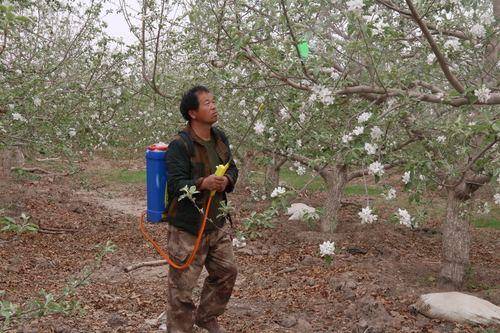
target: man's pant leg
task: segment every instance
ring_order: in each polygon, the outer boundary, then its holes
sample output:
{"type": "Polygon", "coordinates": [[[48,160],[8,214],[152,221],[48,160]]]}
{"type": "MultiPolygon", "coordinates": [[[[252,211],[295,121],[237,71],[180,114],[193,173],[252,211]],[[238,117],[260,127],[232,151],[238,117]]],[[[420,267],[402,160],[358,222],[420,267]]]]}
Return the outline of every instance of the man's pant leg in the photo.
{"type": "MultiPolygon", "coordinates": [[[[192,299],[192,292],[197,283],[198,278],[202,270],[206,255],[206,240],[203,239],[194,261],[189,267],[182,271],[169,266],[168,289],[167,296],[168,300],[167,315],[167,331],[170,333],[191,333],[193,330],[195,305],[192,299]]],[[[168,227],[168,251],[172,259],[178,263],[188,257],[192,251],[196,240],[195,236],[170,225],[168,227]]]]}
{"type": "Polygon", "coordinates": [[[214,231],[209,237],[209,246],[207,256],[205,260],[205,266],[209,274],[204,283],[201,295],[200,303],[196,315],[196,322],[204,323],[216,318],[223,313],[230,298],[236,280],[237,272],[233,250],[232,242],[228,234],[225,232],[226,228],[222,230],[214,231]]]}

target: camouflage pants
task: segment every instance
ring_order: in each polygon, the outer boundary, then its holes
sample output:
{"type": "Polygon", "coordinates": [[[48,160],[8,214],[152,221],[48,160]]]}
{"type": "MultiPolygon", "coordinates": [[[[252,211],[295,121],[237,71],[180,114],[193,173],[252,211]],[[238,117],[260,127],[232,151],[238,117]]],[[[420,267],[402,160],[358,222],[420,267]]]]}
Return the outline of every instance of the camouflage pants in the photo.
{"type": "MultiPolygon", "coordinates": [[[[181,271],[169,266],[168,287],[167,329],[169,333],[192,333],[194,322],[206,322],[219,316],[223,313],[231,295],[235,282],[237,273],[232,246],[232,241],[227,233],[227,227],[223,230],[215,230],[207,235],[204,235],[194,261],[189,267],[181,271]],[[204,282],[199,305],[197,309],[192,300],[192,293],[204,265],[209,275],[204,282]]],[[[191,253],[197,237],[168,224],[168,250],[170,255],[177,263],[184,262],[191,253]]]]}

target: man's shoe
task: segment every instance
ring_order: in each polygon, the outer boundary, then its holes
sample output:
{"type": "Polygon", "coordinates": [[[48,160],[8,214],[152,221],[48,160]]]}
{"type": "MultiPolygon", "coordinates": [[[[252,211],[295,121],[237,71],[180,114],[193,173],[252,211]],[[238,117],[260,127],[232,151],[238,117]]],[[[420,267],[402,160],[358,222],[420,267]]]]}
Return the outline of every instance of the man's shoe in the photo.
{"type": "Polygon", "coordinates": [[[204,323],[198,322],[196,322],[196,325],[207,330],[208,330],[209,333],[227,333],[227,332],[224,328],[220,326],[216,318],[204,323]]]}

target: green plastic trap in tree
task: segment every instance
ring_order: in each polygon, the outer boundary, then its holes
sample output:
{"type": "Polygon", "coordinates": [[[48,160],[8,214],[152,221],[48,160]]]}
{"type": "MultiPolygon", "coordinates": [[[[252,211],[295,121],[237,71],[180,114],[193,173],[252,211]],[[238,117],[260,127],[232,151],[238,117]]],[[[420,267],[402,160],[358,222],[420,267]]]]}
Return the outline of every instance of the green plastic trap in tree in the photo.
{"type": "Polygon", "coordinates": [[[302,41],[298,43],[297,47],[300,57],[304,60],[308,57],[309,53],[309,48],[308,43],[306,40],[302,40],[302,41]]]}

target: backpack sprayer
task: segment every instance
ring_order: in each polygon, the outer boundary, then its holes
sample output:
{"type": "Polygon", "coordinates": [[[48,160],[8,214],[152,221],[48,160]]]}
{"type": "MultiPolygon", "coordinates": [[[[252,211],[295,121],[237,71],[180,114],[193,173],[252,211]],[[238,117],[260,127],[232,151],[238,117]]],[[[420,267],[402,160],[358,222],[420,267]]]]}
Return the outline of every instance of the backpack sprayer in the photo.
{"type": "MultiPolygon", "coordinates": [[[[168,178],[168,172],[165,161],[168,151],[168,146],[162,143],[150,145],[146,151],[146,171],[147,193],[147,210],[141,214],[140,221],[140,229],[143,235],[153,246],[162,258],[166,260],[168,264],[177,269],[183,270],[190,266],[193,261],[201,243],[201,240],[206,226],[206,222],[209,212],[212,199],[216,192],[215,190],[211,190],[204,213],[203,219],[192,251],[185,263],[179,264],[173,261],[170,257],[156,242],[147,232],[144,225],[144,219],[147,214],[147,220],[152,223],[157,223],[162,221],[165,214],[167,202],[167,192],[166,190],[168,178]]],[[[235,153],[246,138],[251,128],[265,105],[261,104],[250,125],[235,150],[235,153]]],[[[224,175],[229,167],[230,160],[227,163],[216,167],[215,175],[220,177],[224,175]]]]}

